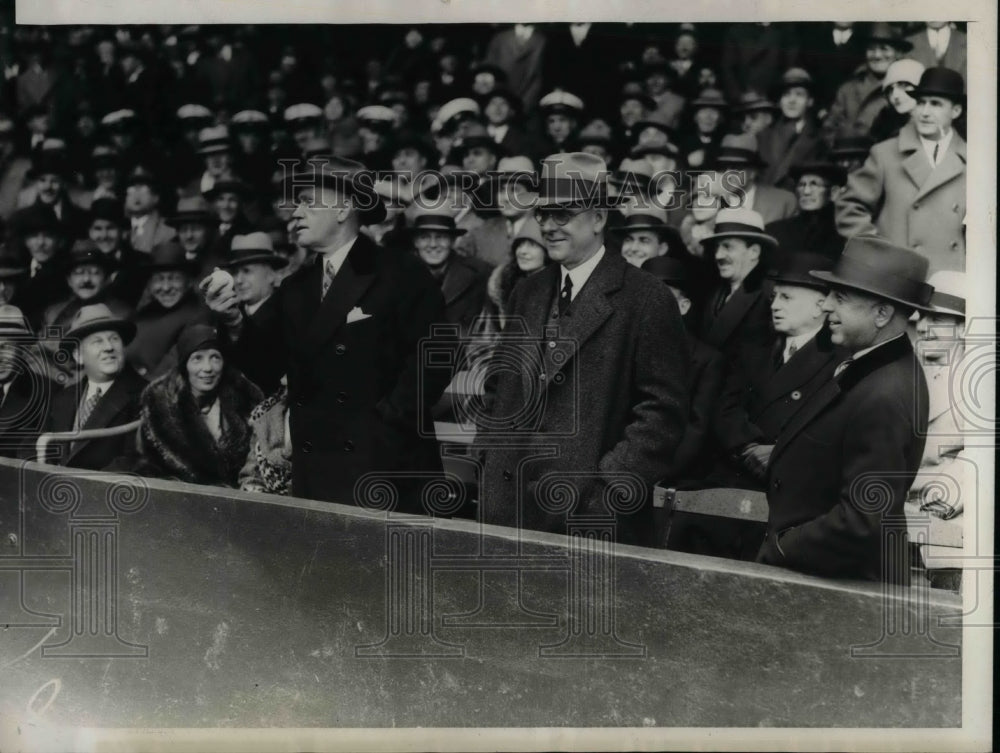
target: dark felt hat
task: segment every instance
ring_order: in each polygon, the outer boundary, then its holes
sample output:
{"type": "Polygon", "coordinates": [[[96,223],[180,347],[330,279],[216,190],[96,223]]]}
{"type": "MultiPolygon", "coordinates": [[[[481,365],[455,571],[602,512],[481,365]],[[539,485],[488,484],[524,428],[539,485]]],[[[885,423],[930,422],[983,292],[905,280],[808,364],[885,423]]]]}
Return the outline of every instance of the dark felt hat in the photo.
{"type": "Polygon", "coordinates": [[[456,237],[467,233],[465,229],[457,228],[454,215],[446,210],[426,210],[414,216],[412,225],[409,229],[410,234],[414,236],[417,232],[432,230],[446,232],[456,237]]]}
{"type": "Polygon", "coordinates": [[[876,22],[870,26],[865,37],[865,44],[878,43],[884,43],[894,47],[901,52],[907,52],[911,50],[913,46],[903,35],[899,29],[891,24],[886,22],[876,22]]]}
{"type": "Polygon", "coordinates": [[[966,100],[965,83],[961,73],[946,67],[927,68],[922,75],[916,88],[910,92],[910,96],[915,99],[928,96],[938,96],[964,106],[966,100]]]}
{"type": "Polygon", "coordinates": [[[76,240],[64,261],[64,269],[68,272],[78,266],[85,265],[96,265],[102,267],[107,273],[117,268],[118,264],[112,255],[101,252],[90,238],[76,240]]]}
{"type": "Polygon", "coordinates": [[[92,223],[96,220],[105,220],[120,225],[124,224],[124,214],[120,200],[108,197],[104,197],[93,200],[89,212],[89,222],[92,223]]]}
{"type": "Polygon", "coordinates": [[[832,285],[854,289],[919,310],[932,311],[931,302],[933,288],[926,282],[929,265],[928,259],[915,251],[895,245],[879,236],[859,235],[848,239],[843,253],[831,271],[810,271],[812,276],[832,285]]]}
{"type": "Polygon", "coordinates": [[[810,252],[801,252],[793,249],[791,253],[783,253],[782,258],[776,268],[769,271],[767,276],[774,282],[818,289],[824,289],[829,286],[809,273],[813,271],[828,272],[834,267],[834,260],[827,256],[810,252]]]}
{"type": "Polygon", "coordinates": [[[789,174],[794,180],[798,180],[802,175],[809,174],[818,175],[822,177],[833,185],[840,186],[844,184],[846,180],[846,170],[840,166],[834,163],[826,161],[811,161],[795,164],[789,170],[789,174]]]}
{"type": "Polygon", "coordinates": [[[285,195],[292,196],[299,190],[308,187],[326,187],[341,191],[352,197],[361,225],[369,225],[376,224],[385,220],[386,212],[384,201],[374,189],[374,174],[360,162],[338,157],[332,157],[321,160],[299,160],[284,183],[285,195]]]}
{"type": "Polygon", "coordinates": [[[199,266],[196,261],[188,260],[184,249],[175,239],[157,244],[151,251],[149,258],[144,265],[144,269],[149,272],[176,270],[194,274],[199,266]]]}
{"type": "Polygon", "coordinates": [[[688,293],[696,283],[688,264],[678,259],[667,256],[659,256],[647,260],[641,265],[641,269],[653,275],[667,284],[679,288],[688,293]]]}
{"type": "Polygon", "coordinates": [[[178,337],[176,345],[178,356],[178,369],[186,377],[186,364],[191,355],[200,350],[215,349],[223,353],[225,352],[225,344],[224,339],[216,328],[210,324],[197,323],[186,326],[178,337]]]}

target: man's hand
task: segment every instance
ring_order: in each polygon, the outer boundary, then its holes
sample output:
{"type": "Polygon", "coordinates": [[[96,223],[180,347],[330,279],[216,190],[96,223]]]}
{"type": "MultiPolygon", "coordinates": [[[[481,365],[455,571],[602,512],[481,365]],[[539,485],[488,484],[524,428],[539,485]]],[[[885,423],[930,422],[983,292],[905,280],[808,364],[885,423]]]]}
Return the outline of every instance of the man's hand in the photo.
{"type": "Polygon", "coordinates": [[[216,313],[229,325],[237,325],[242,317],[241,313],[238,307],[238,299],[236,295],[232,276],[227,272],[217,268],[214,272],[201,281],[199,287],[209,308],[216,313]]]}
{"type": "Polygon", "coordinates": [[[741,453],[740,458],[744,466],[748,468],[754,475],[761,479],[766,478],[768,465],[771,453],[775,445],[749,444],[741,453]]]}

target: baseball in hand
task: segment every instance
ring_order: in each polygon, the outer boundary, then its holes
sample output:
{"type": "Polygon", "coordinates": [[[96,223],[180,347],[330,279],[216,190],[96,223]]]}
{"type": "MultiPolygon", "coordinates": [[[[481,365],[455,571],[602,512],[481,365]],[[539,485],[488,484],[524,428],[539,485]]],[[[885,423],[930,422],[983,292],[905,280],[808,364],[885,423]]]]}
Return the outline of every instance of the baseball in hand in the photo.
{"type": "Polygon", "coordinates": [[[234,279],[228,271],[221,269],[217,267],[212,273],[202,280],[200,287],[209,305],[235,296],[235,290],[234,279]]]}

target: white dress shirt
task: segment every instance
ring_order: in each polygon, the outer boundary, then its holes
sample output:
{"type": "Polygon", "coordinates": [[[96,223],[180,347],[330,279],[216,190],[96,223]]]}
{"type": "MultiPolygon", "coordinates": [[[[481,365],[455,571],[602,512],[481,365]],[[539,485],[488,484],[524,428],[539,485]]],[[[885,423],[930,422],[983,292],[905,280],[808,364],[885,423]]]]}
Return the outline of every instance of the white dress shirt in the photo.
{"type": "Polygon", "coordinates": [[[816,336],[822,327],[822,323],[814,329],[803,334],[792,336],[787,336],[783,353],[783,362],[787,363],[791,356],[793,347],[795,351],[801,350],[806,344],[816,336]]]}
{"type": "Polygon", "coordinates": [[[950,40],[950,35],[951,29],[949,25],[946,25],[937,30],[928,28],[927,31],[928,41],[938,60],[945,56],[950,40]]]}
{"type": "Polygon", "coordinates": [[[564,287],[567,275],[572,281],[572,287],[570,301],[574,300],[595,269],[598,264],[605,254],[605,249],[603,244],[598,251],[589,259],[571,270],[567,270],[564,266],[560,266],[561,275],[560,280],[560,291],[564,287]]]}
{"type": "Polygon", "coordinates": [[[839,46],[847,43],[850,39],[854,29],[833,29],[833,37],[835,45],[839,46]]]}
{"type": "Polygon", "coordinates": [[[505,137],[510,125],[504,124],[502,125],[487,125],[487,132],[497,144],[501,143],[505,137]]]}
{"type": "Polygon", "coordinates": [[[534,32],[534,25],[519,24],[515,24],[514,29],[516,36],[520,41],[525,42],[529,40],[534,32]]]}
{"type": "Polygon", "coordinates": [[[576,46],[580,46],[585,40],[589,32],[592,23],[570,23],[570,32],[576,46]]]}
{"type": "MultiPolygon", "coordinates": [[[[85,395],[79,404],[81,408],[96,394],[100,393],[102,397],[107,394],[114,384],[114,380],[101,383],[96,383],[88,379],[87,382],[87,390],[85,395]]],[[[76,416],[77,428],[81,428],[79,424],[79,408],[76,416]]]]}
{"type": "Polygon", "coordinates": [[[919,138],[932,167],[936,167],[944,158],[951,141],[954,133],[954,129],[949,129],[939,140],[935,141],[927,139],[921,136],[919,138]],[[937,155],[936,161],[934,155],[935,146],[938,146],[937,155]]]}
{"type": "Polygon", "coordinates": [[[141,233],[149,218],[149,215],[144,215],[140,216],[135,216],[131,218],[131,228],[133,233],[141,233]]]}

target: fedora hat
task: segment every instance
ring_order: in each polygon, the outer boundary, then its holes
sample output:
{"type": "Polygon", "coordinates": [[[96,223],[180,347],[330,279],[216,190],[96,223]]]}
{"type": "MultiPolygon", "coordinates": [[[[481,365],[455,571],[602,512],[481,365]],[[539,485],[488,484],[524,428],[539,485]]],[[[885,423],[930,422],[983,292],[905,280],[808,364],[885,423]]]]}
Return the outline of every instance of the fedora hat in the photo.
{"type": "Polygon", "coordinates": [[[926,69],[921,76],[918,85],[909,95],[915,99],[928,96],[936,96],[945,98],[956,104],[964,105],[966,101],[965,83],[963,77],[958,71],[945,67],[935,67],[926,69]]]}
{"type": "Polygon", "coordinates": [[[949,270],[941,270],[934,273],[927,282],[934,290],[930,302],[930,308],[933,313],[965,318],[966,312],[966,300],[967,278],[964,272],[949,270]]]}
{"type": "Polygon", "coordinates": [[[513,91],[505,86],[497,86],[486,94],[480,97],[481,108],[484,110],[491,100],[496,97],[500,97],[506,101],[515,114],[520,113],[523,108],[523,103],[520,97],[513,91]]]}
{"type": "Polygon", "coordinates": [[[648,195],[654,175],[654,169],[650,161],[637,157],[627,157],[620,162],[618,167],[609,178],[609,182],[621,191],[627,188],[636,189],[641,195],[648,195]]]}
{"type": "Polygon", "coordinates": [[[741,95],[739,102],[734,108],[735,112],[743,114],[750,112],[761,111],[770,111],[776,113],[781,109],[761,93],[754,91],[749,91],[741,95]]]}
{"type": "Polygon", "coordinates": [[[836,138],[830,151],[830,157],[839,158],[863,157],[867,156],[871,148],[875,143],[870,137],[861,135],[859,136],[848,136],[836,138]]]}
{"type": "Polygon", "coordinates": [[[26,318],[19,307],[8,304],[2,304],[0,307],[0,337],[19,336],[26,336],[33,337],[34,335],[26,318]]]}
{"type": "Polygon", "coordinates": [[[229,130],[225,125],[205,127],[199,131],[198,136],[199,147],[196,152],[201,155],[229,152],[232,148],[229,130]]]}
{"type": "Polygon", "coordinates": [[[32,164],[26,176],[31,180],[35,180],[43,175],[56,175],[65,181],[69,174],[68,162],[63,150],[51,150],[41,149],[32,156],[32,164]]]}
{"type": "Polygon", "coordinates": [[[717,214],[713,233],[703,238],[702,242],[707,243],[725,238],[740,238],[763,243],[773,248],[778,246],[777,240],[772,236],[765,233],[763,219],[759,213],[749,209],[740,207],[736,208],[721,208],[717,214]]]}
{"type": "Polygon", "coordinates": [[[692,112],[700,108],[715,108],[721,110],[727,109],[729,105],[724,95],[720,90],[713,88],[707,88],[702,90],[690,104],[692,112]]]}
{"type": "Polygon", "coordinates": [[[600,117],[591,121],[579,131],[575,138],[576,145],[581,148],[585,146],[597,145],[602,146],[610,150],[614,142],[612,130],[609,124],[600,117]]]}
{"type": "Polygon", "coordinates": [[[652,128],[660,131],[668,137],[668,140],[673,141],[676,139],[676,132],[667,119],[658,111],[653,111],[644,118],[636,122],[632,128],[633,132],[637,134],[647,128],[652,128]]]}
{"type": "Polygon", "coordinates": [[[510,183],[520,186],[526,193],[533,193],[537,187],[537,177],[534,165],[530,158],[522,155],[500,157],[495,171],[491,171],[481,183],[470,192],[476,210],[497,209],[498,193],[500,189],[510,183]]]}
{"type": "Polygon", "coordinates": [[[637,101],[642,105],[644,110],[651,112],[656,110],[658,106],[655,100],[643,91],[639,90],[628,90],[623,92],[618,99],[619,105],[631,100],[637,101]]]}
{"type": "Polygon", "coordinates": [[[780,84],[780,91],[783,93],[791,88],[798,87],[804,88],[812,92],[815,84],[813,79],[809,72],[805,69],[800,67],[794,67],[787,70],[782,76],[780,84]]]}
{"type": "Polygon", "coordinates": [[[177,227],[183,224],[209,224],[216,218],[203,195],[183,196],[178,200],[175,213],[170,219],[170,226],[177,227]]]}
{"type": "Polygon", "coordinates": [[[584,203],[593,208],[612,208],[621,202],[608,194],[608,170],[603,160],[595,155],[579,152],[554,154],[545,158],[542,162],[538,194],[538,206],[561,204],[577,204],[584,203]]]}
{"type": "Polygon", "coordinates": [[[796,252],[784,253],[779,263],[767,273],[768,278],[777,283],[819,289],[825,289],[828,285],[812,276],[809,272],[816,271],[830,271],[834,265],[834,260],[827,256],[810,252],[796,252]]]}
{"type": "Polygon", "coordinates": [[[413,216],[409,231],[411,235],[427,230],[432,230],[446,232],[455,237],[463,235],[468,231],[456,227],[455,218],[451,213],[446,210],[436,209],[438,210],[423,210],[413,216]]]}
{"type": "Polygon", "coordinates": [[[77,266],[88,265],[96,265],[101,267],[108,273],[117,268],[118,264],[111,254],[105,254],[99,250],[94,242],[87,238],[83,238],[75,241],[69,253],[64,261],[64,267],[67,274],[77,266]]]}
{"type": "Polygon", "coordinates": [[[743,134],[731,134],[724,136],[721,142],[716,159],[716,165],[738,165],[762,168],[768,164],[760,157],[757,139],[753,134],[743,134]]]}
{"type": "Polygon", "coordinates": [[[157,191],[159,186],[158,177],[145,165],[139,164],[127,175],[125,183],[126,187],[138,185],[144,185],[149,186],[152,190],[157,191]]]}
{"type": "Polygon", "coordinates": [[[682,289],[685,293],[689,293],[695,282],[688,264],[678,259],[663,255],[646,260],[641,266],[641,269],[651,274],[667,284],[682,289]]]}
{"type": "Polygon", "coordinates": [[[900,30],[891,24],[884,22],[876,22],[869,27],[868,32],[864,37],[866,44],[879,43],[884,43],[894,47],[901,52],[909,52],[913,46],[908,40],[906,40],[900,30]]]}
{"type": "Polygon", "coordinates": [[[105,331],[115,331],[119,334],[126,345],[133,339],[136,333],[136,326],[133,322],[115,315],[106,304],[98,303],[81,307],[72,320],[67,331],[60,342],[60,348],[68,348],[77,344],[90,334],[105,331]]]}
{"type": "Polygon", "coordinates": [[[25,276],[29,273],[29,268],[9,251],[5,245],[0,244],[0,280],[5,280],[14,279],[25,276]]]}
{"type": "Polygon", "coordinates": [[[203,192],[203,196],[208,200],[212,200],[222,193],[232,193],[236,194],[242,198],[248,197],[251,192],[251,187],[239,179],[234,177],[226,177],[215,181],[210,188],[203,192]]]}
{"type": "Polygon", "coordinates": [[[98,220],[103,220],[108,221],[120,226],[124,223],[124,215],[120,200],[108,197],[103,197],[94,200],[90,206],[88,225],[98,220]]]}
{"type": "Polygon", "coordinates": [[[149,258],[144,265],[144,269],[149,272],[176,270],[193,274],[199,268],[198,261],[188,260],[184,249],[175,239],[157,244],[151,251],[149,258]]]}
{"type": "Polygon", "coordinates": [[[14,233],[23,237],[39,233],[45,233],[57,237],[65,237],[68,233],[68,228],[59,218],[51,207],[36,203],[15,212],[11,219],[11,228],[14,233]]]}
{"type": "Polygon", "coordinates": [[[789,174],[794,180],[798,180],[802,175],[809,174],[818,175],[822,177],[832,185],[839,186],[844,185],[847,175],[846,170],[842,167],[832,162],[824,161],[811,161],[796,164],[789,168],[789,174]]]}
{"type": "Polygon", "coordinates": [[[377,224],[386,218],[386,210],[384,202],[374,189],[374,174],[359,162],[341,157],[329,157],[324,159],[299,160],[285,179],[283,185],[286,196],[294,196],[298,190],[305,188],[332,188],[354,198],[360,224],[365,225],[377,224]]]}
{"type": "Polygon", "coordinates": [[[853,289],[919,310],[928,311],[933,289],[926,281],[929,264],[927,258],[912,250],[895,245],[885,239],[871,235],[859,235],[848,239],[843,252],[831,271],[811,271],[811,276],[833,285],[853,289]]]}
{"type": "Polygon", "coordinates": [[[683,248],[683,241],[678,231],[667,222],[667,214],[666,209],[658,209],[654,207],[650,207],[639,210],[634,210],[627,213],[623,223],[610,229],[611,233],[625,235],[631,232],[650,231],[657,233],[663,241],[667,242],[668,247],[678,249],[683,248]]]}
{"type": "Polygon", "coordinates": [[[265,232],[258,231],[243,235],[237,235],[232,240],[230,257],[221,267],[230,269],[249,264],[268,264],[274,269],[284,268],[288,263],[287,259],[275,253],[271,236],[265,232]]]}

